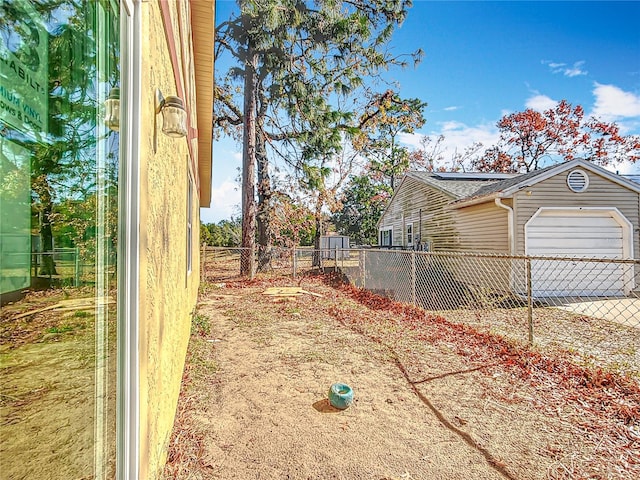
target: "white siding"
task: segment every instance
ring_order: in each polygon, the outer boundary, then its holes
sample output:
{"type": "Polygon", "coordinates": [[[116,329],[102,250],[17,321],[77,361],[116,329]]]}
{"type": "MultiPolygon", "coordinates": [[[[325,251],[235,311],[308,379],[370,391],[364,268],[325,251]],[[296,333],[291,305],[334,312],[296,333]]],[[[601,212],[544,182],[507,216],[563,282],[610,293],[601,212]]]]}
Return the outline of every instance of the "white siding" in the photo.
{"type": "Polygon", "coordinates": [[[524,226],[541,207],[616,207],[633,226],[632,236],[633,240],[634,258],[640,258],[640,234],[639,230],[640,218],[640,195],[596,174],[589,172],[589,187],[585,192],[575,193],[568,188],[566,178],[569,172],[564,172],[523,190],[514,195],[514,212],[516,228],[516,254],[524,254],[525,246],[525,239],[524,226]]]}
{"type": "Polygon", "coordinates": [[[434,250],[453,250],[458,248],[458,234],[455,227],[454,214],[447,206],[454,198],[446,194],[412,178],[405,177],[383,215],[379,224],[379,229],[393,228],[393,246],[406,246],[406,224],[413,223],[413,235],[419,235],[423,243],[428,240],[434,250]]]}
{"type": "Polygon", "coordinates": [[[401,184],[384,214],[379,225],[380,230],[393,228],[393,246],[407,246],[406,226],[412,223],[414,236],[418,235],[423,243],[429,242],[433,251],[469,251],[493,253],[509,253],[507,211],[498,207],[493,202],[457,209],[452,208],[449,204],[456,199],[449,195],[412,178],[405,178],[401,184]]]}

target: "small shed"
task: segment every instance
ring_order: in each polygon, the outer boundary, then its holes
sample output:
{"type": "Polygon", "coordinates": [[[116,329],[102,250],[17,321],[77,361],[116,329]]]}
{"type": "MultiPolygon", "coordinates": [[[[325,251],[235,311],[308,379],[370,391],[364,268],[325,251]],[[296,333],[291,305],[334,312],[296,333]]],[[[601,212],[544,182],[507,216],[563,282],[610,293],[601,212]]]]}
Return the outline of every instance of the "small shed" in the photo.
{"type": "MultiPolygon", "coordinates": [[[[581,158],[571,161],[523,174],[409,172],[404,176],[378,224],[380,245],[400,245],[406,248],[435,251],[462,251],[545,257],[576,257],[606,259],[640,259],[640,185],[581,158]]],[[[568,295],[577,290],[595,295],[615,295],[629,292],[628,268],[623,274],[615,274],[616,265],[605,263],[584,270],[583,274],[566,274],[560,261],[554,268],[533,268],[534,284],[555,285],[549,294],[568,295]]]]}
{"type": "Polygon", "coordinates": [[[326,235],[320,237],[320,241],[321,259],[327,259],[340,260],[344,258],[349,258],[349,254],[348,250],[350,247],[350,241],[349,236],[337,235],[326,235]]]}

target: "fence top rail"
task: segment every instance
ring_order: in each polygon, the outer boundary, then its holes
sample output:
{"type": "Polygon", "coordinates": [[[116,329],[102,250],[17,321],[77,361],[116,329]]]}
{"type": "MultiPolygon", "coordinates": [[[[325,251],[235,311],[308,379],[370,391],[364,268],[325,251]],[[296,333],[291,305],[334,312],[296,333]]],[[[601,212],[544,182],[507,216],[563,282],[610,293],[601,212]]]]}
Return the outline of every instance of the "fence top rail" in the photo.
{"type": "MultiPolygon", "coordinates": [[[[309,253],[314,252],[328,252],[332,253],[339,251],[352,254],[356,254],[360,252],[367,254],[378,254],[383,255],[387,254],[402,255],[418,255],[430,257],[448,257],[494,259],[507,260],[521,260],[560,261],[590,263],[604,263],[619,264],[640,265],[640,259],[626,258],[628,259],[614,258],[590,257],[554,256],[539,256],[513,255],[498,253],[466,252],[446,251],[432,252],[428,252],[412,250],[400,250],[349,248],[329,248],[315,249],[312,247],[298,247],[293,248],[285,247],[273,247],[273,251],[288,251],[305,252],[309,253]]],[[[221,251],[249,251],[249,247],[231,247],[203,246],[202,248],[206,250],[221,251]]]]}
{"type": "Polygon", "coordinates": [[[232,251],[239,250],[252,250],[248,247],[232,246],[228,247],[222,246],[214,246],[204,245],[200,248],[207,250],[214,250],[227,251],[234,250],[232,251]]]}
{"type": "Polygon", "coordinates": [[[412,254],[425,256],[442,257],[487,258],[509,260],[532,260],[555,261],[565,261],[590,263],[594,262],[624,264],[633,264],[640,265],[640,259],[631,259],[592,257],[551,256],[539,256],[513,255],[497,253],[465,252],[442,251],[438,252],[427,252],[411,250],[388,250],[378,249],[374,250],[370,249],[349,249],[348,251],[355,253],[361,251],[369,253],[384,254],[388,253],[393,254],[411,255],[412,254]]]}

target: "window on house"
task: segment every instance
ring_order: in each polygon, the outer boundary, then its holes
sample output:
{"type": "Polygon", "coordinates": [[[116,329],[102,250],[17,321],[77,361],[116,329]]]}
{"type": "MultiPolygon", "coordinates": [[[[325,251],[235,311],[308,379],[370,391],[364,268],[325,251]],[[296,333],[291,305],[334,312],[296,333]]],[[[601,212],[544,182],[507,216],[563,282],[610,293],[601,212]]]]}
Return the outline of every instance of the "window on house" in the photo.
{"type": "Polygon", "coordinates": [[[412,223],[409,223],[406,227],[406,243],[409,248],[413,245],[413,227],[412,223]]]}
{"type": "Polygon", "coordinates": [[[126,110],[105,125],[105,104],[120,86],[120,15],[118,2],[88,0],[60,1],[2,0],[0,4],[0,237],[0,288],[3,318],[25,318],[8,322],[0,346],[12,359],[0,371],[3,403],[0,419],[0,477],[32,479],[61,478],[115,478],[117,361],[120,321],[117,308],[120,274],[117,266],[121,250],[118,227],[121,222],[120,195],[121,136],[126,132],[126,110]],[[59,294],[64,287],[65,299],[59,294]]]}
{"type": "Polygon", "coordinates": [[[193,182],[190,172],[188,175],[187,204],[187,236],[186,240],[187,244],[187,273],[191,273],[192,269],[192,258],[193,238],[192,234],[193,230],[193,182]]]}
{"type": "Polygon", "coordinates": [[[380,246],[391,246],[392,244],[392,229],[387,229],[383,230],[380,230],[380,243],[379,241],[380,246]]]}

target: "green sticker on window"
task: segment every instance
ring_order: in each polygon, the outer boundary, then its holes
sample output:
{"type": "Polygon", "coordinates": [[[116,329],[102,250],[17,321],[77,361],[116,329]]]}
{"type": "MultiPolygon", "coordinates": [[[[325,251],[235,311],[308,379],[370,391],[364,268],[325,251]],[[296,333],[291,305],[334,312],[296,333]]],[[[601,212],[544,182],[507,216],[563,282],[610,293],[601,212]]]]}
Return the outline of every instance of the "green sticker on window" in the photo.
{"type": "Polygon", "coordinates": [[[11,2],[1,2],[0,15],[4,20],[0,24],[0,121],[40,141],[44,139],[48,131],[48,33],[40,15],[27,0],[15,0],[11,2]]]}

